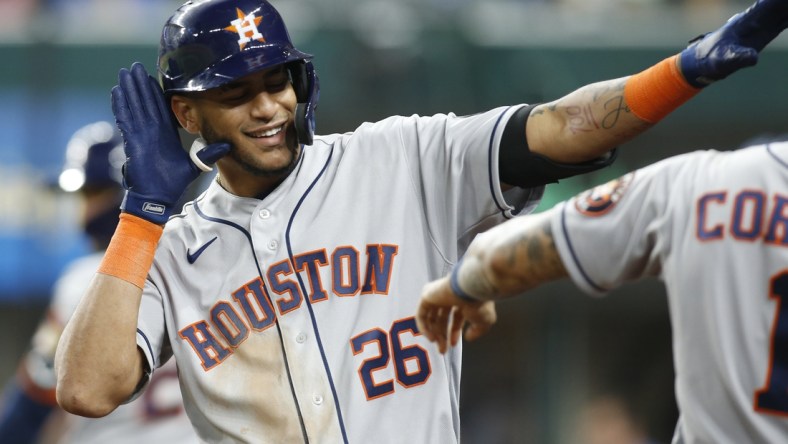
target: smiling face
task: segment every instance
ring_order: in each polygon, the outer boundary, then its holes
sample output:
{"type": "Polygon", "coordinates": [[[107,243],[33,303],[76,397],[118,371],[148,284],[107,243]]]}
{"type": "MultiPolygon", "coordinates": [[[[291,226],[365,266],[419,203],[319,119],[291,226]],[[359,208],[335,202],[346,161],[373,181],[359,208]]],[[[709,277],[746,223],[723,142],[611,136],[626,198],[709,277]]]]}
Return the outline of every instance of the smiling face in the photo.
{"type": "Polygon", "coordinates": [[[208,143],[229,142],[232,148],[229,154],[217,162],[224,186],[231,192],[240,196],[256,196],[273,188],[290,173],[298,159],[299,151],[293,120],[296,106],[296,98],[287,70],[282,64],[246,76],[219,87],[205,91],[172,96],[172,108],[181,125],[190,133],[201,135],[208,143]]]}

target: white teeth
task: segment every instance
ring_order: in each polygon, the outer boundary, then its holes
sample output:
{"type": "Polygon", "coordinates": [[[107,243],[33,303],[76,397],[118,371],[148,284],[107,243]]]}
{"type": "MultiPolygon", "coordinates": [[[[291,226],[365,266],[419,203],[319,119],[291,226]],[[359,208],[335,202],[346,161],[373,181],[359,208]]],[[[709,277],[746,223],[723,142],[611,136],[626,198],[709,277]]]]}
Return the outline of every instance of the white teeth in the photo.
{"type": "Polygon", "coordinates": [[[281,131],[283,130],[283,126],[280,126],[280,127],[268,130],[264,132],[254,134],[254,137],[269,137],[277,134],[281,131]]]}

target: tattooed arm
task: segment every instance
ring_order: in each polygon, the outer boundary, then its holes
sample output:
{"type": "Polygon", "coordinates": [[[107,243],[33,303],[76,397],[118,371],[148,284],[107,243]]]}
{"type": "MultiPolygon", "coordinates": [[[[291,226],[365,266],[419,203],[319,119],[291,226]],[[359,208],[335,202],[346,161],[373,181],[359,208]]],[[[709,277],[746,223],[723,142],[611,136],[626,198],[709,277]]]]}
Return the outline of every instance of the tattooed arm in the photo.
{"type": "Polygon", "coordinates": [[[597,158],[616,146],[635,137],[688,101],[709,84],[724,79],[738,70],[755,65],[758,61],[762,50],[788,27],[788,9],[784,0],[757,0],[750,7],[727,20],[719,29],[692,40],[689,46],[679,52],[634,75],[587,85],[553,102],[534,108],[525,126],[526,136],[531,151],[562,163],[577,163],[597,158]]]}
{"type": "Polygon", "coordinates": [[[545,156],[556,162],[569,163],[579,163],[597,158],[619,145],[635,137],[652,126],[632,113],[624,98],[624,88],[629,77],[595,83],[585,86],[555,101],[543,104],[534,108],[526,123],[526,136],[531,151],[545,156]]]}
{"type": "Polygon", "coordinates": [[[518,295],[541,284],[568,276],[555,245],[550,226],[550,215],[551,211],[513,219],[482,234],[472,242],[463,258],[451,275],[427,284],[423,289],[417,319],[419,329],[428,339],[437,343],[441,352],[445,352],[449,345],[456,345],[465,323],[469,325],[465,335],[466,340],[473,340],[486,333],[495,322],[496,316],[493,301],[518,295]],[[459,295],[455,290],[464,294],[459,295]]]}

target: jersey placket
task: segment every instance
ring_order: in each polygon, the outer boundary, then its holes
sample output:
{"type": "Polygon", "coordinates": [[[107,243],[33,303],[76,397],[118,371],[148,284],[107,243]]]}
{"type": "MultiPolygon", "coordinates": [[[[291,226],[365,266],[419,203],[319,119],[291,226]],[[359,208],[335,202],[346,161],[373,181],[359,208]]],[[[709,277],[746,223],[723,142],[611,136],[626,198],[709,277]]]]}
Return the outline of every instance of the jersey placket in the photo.
{"type": "Polygon", "coordinates": [[[256,209],[250,222],[252,238],[271,302],[276,313],[282,337],[282,342],[293,388],[299,408],[308,434],[314,438],[313,431],[338,430],[335,436],[340,437],[331,388],[324,372],[314,371],[325,367],[317,345],[310,313],[306,306],[308,297],[302,286],[289,254],[284,235],[290,215],[289,211],[281,210],[289,205],[276,205],[268,199],[264,199],[256,209]]]}

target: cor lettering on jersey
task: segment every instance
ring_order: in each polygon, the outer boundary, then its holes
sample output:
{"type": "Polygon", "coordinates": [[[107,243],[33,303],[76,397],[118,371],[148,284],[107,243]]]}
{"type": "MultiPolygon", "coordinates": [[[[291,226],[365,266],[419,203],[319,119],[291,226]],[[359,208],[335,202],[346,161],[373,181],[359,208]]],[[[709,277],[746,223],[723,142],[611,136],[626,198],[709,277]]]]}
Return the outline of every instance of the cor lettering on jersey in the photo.
{"type": "Polygon", "coordinates": [[[721,240],[729,236],[738,241],[754,241],[761,240],[765,243],[780,246],[788,246],[788,197],[775,193],[770,196],[762,190],[740,190],[732,195],[727,191],[708,192],[698,198],[696,204],[697,219],[696,234],[698,239],[702,241],[710,241],[721,240]]]}
{"type": "Polygon", "coordinates": [[[179,331],[179,337],[188,342],[199,359],[204,370],[210,370],[223,361],[252,334],[260,333],[272,326],[277,318],[301,307],[306,296],[311,304],[329,300],[329,288],[332,295],[345,298],[369,294],[388,295],[394,262],[399,246],[387,244],[370,244],[365,247],[366,259],[359,250],[351,246],[338,246],[330,254],[325,250],[315,250],[299,254],[269,266],[265,273],[266,284],[262,276],[255,277],[233,291],[228,300],[220,300],[211,308],[208,318],[193,323],[179,331]],[[320,277],[323,269],[330,269],[331,283],[328,289],[320,277]],[[304,276],[304,289],[309,292],[304,295],[297,274],[304,276]]]}

